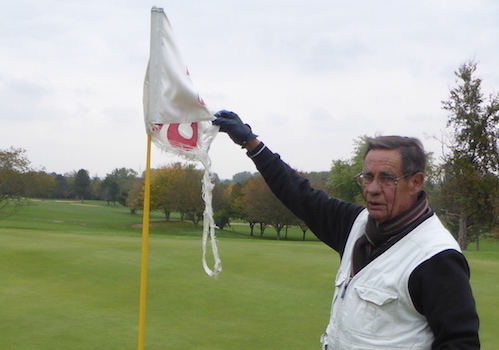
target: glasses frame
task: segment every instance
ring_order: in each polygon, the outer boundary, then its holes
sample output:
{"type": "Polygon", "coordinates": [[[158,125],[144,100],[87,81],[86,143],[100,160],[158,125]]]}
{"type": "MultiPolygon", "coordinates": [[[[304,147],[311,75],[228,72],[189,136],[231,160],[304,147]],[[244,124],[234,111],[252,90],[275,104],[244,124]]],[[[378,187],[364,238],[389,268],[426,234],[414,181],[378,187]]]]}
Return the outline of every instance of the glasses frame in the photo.
{"type": "MultiPolygon", "coordinates": [[[[415,175],[418,172],[413,172],[405,174],[396,178],[391,179],[389,179],[394,181],[393,185],[388,185],[383,183],[379,181],[379,175],[377,179],[374,175],[372,181],[368,183],[364,183],[363,179],[365,178],[363,177],[369,173],[363,172],[359,172],[355,177],[357,184],[362,188],[369,185],[376,180],[381,187],[386,188],[393,188],[397,186],[399,180],[409,176],[415,175]]],[[[386,174],[382,176],[388,177],[390,176],[386,174]]]]}

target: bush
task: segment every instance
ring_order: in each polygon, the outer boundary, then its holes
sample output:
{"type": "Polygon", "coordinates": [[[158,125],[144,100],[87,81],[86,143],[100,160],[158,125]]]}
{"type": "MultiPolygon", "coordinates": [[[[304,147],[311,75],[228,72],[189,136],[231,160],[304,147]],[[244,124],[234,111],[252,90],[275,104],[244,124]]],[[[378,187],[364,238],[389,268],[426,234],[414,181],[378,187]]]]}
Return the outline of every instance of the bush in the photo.
{"type": "Polygon", "coordinates": [[[224,227],[229,225],[230,221],[230,216],[228,211],[226,210],[219,210],[221,211],[217,211],[214,215],[214,219],[215,223],[220,230],[224,229],[224,227]]]}

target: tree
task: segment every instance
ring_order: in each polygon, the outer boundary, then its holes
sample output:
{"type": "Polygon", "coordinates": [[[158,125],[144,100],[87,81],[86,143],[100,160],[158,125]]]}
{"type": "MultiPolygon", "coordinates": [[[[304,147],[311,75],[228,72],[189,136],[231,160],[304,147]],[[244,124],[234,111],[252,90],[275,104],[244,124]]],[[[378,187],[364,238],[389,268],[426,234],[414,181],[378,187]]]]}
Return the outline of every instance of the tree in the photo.
{"type": "Polygon", "coordinates": [[[220,229],[230,225],[231,207],[230,199],[231,189],[231,185],[230,181],[216,181],[212,193],[212,205],[214,213],[214,219],[216,226],[220,229]]]}
{"type": "Polygon", "coordinates": [[[325,192],[329,195],[331,195],[330,189],[328,186],[328,182],[330,175],[330,171],[319,171],[321,172],[316,172],[300,173],[300,176],[301,175],[308,179],[312,187],[316,189],[321,190],[325,192]]]}
{"type": "Polygon", "coordinates": [[[151,210],[162,210],[165,214],[166,219],[168,222],[171,211],[180,212],[182,221],[185,218],[192,221],[196,227],[203,216],[204,208],[204,204],[202,196],[202,182],[203,172],[197,169],[191,164],[186,165],[181,163],[176,163],[169,166],[154,170],[151,175],[151,210]]]}
{"type": "Polygon", "coordinates": [[[175,210],[175,206],[174,203],[176,199],[174,191],[175,191],[173,183],[173,170],[167,166],[162,168],[156,169],[151,172],[151,195],[150,202],[151,210],[161,210],[165,215],[165,220],[169,222],[171,212],[175,210]]]}
{"type": "Polygon", "coordinates": [[[244,183],[252,177],[254,176],[249,172],[247,171],[243,171],[245,172],[240,172],[234,175],[233,174],[232,182],[240,184],[244,183]]]}
{"type": "Polygon", "coordinates": [[[108,175],[104,180],[101,185],[101,199],[107,201],[109,206],[110,201],[111,202],[115,203],[117,200],[118,196],[120,192],[120,187],[115,177],[108,175]]]}
{"type": "Polygon", "coordinates": [[[230,205],[230,217],[238,219],[245,219],[244,209],[243,192],[244,184],[232,182],[227,189],[227,194],[230,205]]]}
{"type": "Polygon", "coordinates": [[[307,232],[309,228],[308,227],[305,223],[304,221],[300,220],[298,223],[299,228],[301,229],[303,234],[302,239],[304,241],[305,241],[306,233],[307,232]]]}
{"type": "Polygon", "coordinates": [[[468,233],[472,233],[477,242],[481,234],[491,229],[497,222],[497,198],[499,194],[499,148],[498,144],[499,130],[499,94],[490,95],[488,104],[481,91],[481,79],[475,76],[477,65],[475,61],[468,61],[461,65],[455,74],[457,78],[457,86],[450,90],[449,100],[442,101],[444,109],[450,112],[447,126],[453,128],[453,135],[449,144],[450,153],[445,156],[439,191],[439,202],[442,212],[457,230],[458,241],[462,249],[466,249],[469,240],[468,233]]]}
{"type": "Polygon", "coordinates": [[[334,197],[347,202],[358,203],[362,201],[362,194],[355,180],[355,175],[359,173],[362,169],[362,166],[359,167],[350,160],[334,160],[332,166],[328,183],[328,187],[333,197],[334,197]]]}
{"type": "Polygon", "coordinates": [[[260,236],[264,236],[263,235],[268,223],[267,216],[268,206],[269,200],[272,200],[271,196],[272,194],[264,182],[263,178],[259,177],[255,177],[248,180],[244,185],[242,192],[241,202],[239,204],[242,210],[243,218],[249,222],[252,230],[255,224],[260,224],[260,236]]]}
{"type": "Polygon", "coordinates": [[[197,228],[199,223],[202,220],[205,206],[202,195],[202,186],[203,172],[191,164],[181,166],[181,171],[176,174],[180,176],[174,178],[175,187],[178,196],[177,205],[178,205],[177,210],[182,214],[184,214],[187,219],[193,222],[197,228]]]}
{"type": "Polygon", "coordinates": [[[75,195],[81,199],[81,200],[83,204],[84,199],[88,197],[90,188],[90,178],[87,170],[83,169],[80,169],[77,173],[74,180],[74,189],[75,195]]]}
{"type": "Polygon", "coordinates": [[[230,181],[225,181],[221,182],[216,180],[212,193],[212,201],[213,211],[217,211],[221,210],[230,211],[230,204],[231,206],[230,199],[231,189],[230,189],[232,185],[230,181]]]}
{"type": "Polygon", "coordinates": [[[30,171],[25,174],[27,182],[27,197],[34,198],[50,198],[57,184],[54,178],[50,175],[43,171],[30,171]]]}
{"type": "Polygon", "coordinates": [[[69,187],[67,179],[64,175],[53,173],[51,173],[51,175],[54,179],[56,183],[54,189],[53,187],[52,197],[55,198],[62,198],[67,199],[70,195],[71,191],[69,187]]]}
{"type": "Polygon", "coordinates": [[[27,175],[31,170],[29,161],[23,149],[11,147],[11,148],[3,150],[0,149],[0,210],[6,215],[11,214],[30,203],[27,199],[29,184],[27,175]]]}
{"type": "Polygon", "coordinates": [[[130,188],[129,193],[126,200],[126,205],[130,210],[131,215],[136,214],[137,210],[141,210],[143,208],[144,196],[144,180],[138,177],[133,183],[130,188]]]}
{"type": "Polygon", "coordinates": [[[353,156],[350,160],[334,160],[332,166],[327,184],[330,194],[334,197],[347,202],[362,204],[363,200],[362,193],[358,185],[355,180],[355,175],[361,172],[363,167],[363,160],[365,140],[365,136],[355,140],[355,150],[353,156]]]}
{"type": "Polygon", "coordinates": [[[245,219],[251,223],[256,223],[260,224],[261,235],[263,235],[265,228],[269,225],[273,226],[276,231],[276,238],[281,240],[281,230],[287,225],[293,224],[297,222],[296,218],[277,198],[270,190],[262,177],[253,177],[246,182],[243,189],[243,204],[245,219]]]}
{"type": "Polygon", "coordinates": [[[91,199],[100,200],[102,199],[102,190],[103,180],[98,177],[99,176],[95,176],[91,179],[89,193],[91,199]]]}
{"type": "Polygon", "coordinates": [[[110,174],[106,175],[113,178],[118,183],[119,191],[116,196],[116,200],[121,204],[125,206],[127,201],[127,198],[132,187],[138,177],[138,173],[132,169],[121,167],[123,168],[116,168],[110,174]]]}

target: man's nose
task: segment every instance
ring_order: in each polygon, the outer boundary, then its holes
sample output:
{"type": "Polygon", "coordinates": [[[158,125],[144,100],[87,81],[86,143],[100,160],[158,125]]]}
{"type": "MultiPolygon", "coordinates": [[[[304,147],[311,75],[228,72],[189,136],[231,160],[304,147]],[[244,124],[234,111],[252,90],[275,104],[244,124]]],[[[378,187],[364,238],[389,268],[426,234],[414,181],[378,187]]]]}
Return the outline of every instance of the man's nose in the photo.
{"type": "Polygon", "coordinates": [[[380,184],[376,178],[372,180],[372,182],[364,186],[364,190],[368,193],[373,194],[380,193],[382,188],[380,184]]]}

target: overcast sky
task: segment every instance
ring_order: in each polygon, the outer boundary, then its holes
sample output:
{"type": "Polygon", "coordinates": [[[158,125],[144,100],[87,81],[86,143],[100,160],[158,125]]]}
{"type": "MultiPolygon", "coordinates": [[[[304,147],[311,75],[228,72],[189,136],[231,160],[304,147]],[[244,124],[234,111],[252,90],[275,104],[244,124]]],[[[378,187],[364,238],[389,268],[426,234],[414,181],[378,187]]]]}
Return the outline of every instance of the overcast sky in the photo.
{"type": "MultiPolygon", "coordinates": [[[[181,0],[162,1],[126,0],[19,0],[1,2],[0,7],[0,148],[24,148],[34,167],[62,174],[84,168],[93,176],[103,177],[116,168],[125,167],[144,171],[146,138],[142,105],[142,89],[149,54],[150,10],[152,6],[163,7],[172,25],[176,39],[195,86],[211,110],[228,109],[237,112],[272,150],[276,151],[292,166],[302,171],[329,170],[333,159],[350,159],[355,139],[362,135],[395,134],[419,137],[430,151],[439,156],[441,147],[432,137],[439,138],[445,129],[448,114],[441,108],[455,82],[454,72],[464,62],[473,58],[478,64],[478,74],[483,80],[483,93],[499,92],[499,0],[356,0],[352,1],[324,0],[181,0]]],[[[253,165],[240,148],[233,144],[226,135],[220,134],[213,142],[210,152],[214,171],[223,179],[242,171],[254,171],[253,165]]],[[[172,162],[170,157],[155,150],[152,159],[153,167],[172,162]]]]}

